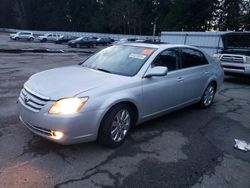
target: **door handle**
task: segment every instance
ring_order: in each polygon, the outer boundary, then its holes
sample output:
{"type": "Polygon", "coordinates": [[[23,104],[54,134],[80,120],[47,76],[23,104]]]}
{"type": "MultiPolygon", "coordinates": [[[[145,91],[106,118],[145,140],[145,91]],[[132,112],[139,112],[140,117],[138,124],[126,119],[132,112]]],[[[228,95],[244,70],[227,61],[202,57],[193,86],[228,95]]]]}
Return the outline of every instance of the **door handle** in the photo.
{"type": "Polygon", "coordinates": [[[179,82],[183,82],[184,80],[184,78],[180,77],[176,80],[179,82]]]}

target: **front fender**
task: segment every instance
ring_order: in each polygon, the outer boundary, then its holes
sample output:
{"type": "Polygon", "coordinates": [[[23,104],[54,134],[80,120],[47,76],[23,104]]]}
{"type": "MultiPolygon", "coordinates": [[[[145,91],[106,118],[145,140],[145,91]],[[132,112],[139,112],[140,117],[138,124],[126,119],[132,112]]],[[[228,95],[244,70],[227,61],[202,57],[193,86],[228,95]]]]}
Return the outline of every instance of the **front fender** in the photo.
{"type": "Polygon", "coordinates": [[[102,109],[104,109],[104,113],[102,117],[103,118],[106,113],[114,106],[120,103],[126,102],[130,102],[130,103],[134,104],[138,111],[138,119],[140,119],[141,115],[141,103],[142,97],[136,96],[130,93],[120,93],[116,95],[113,95],[105,100],[100,107],[102,109]]]}

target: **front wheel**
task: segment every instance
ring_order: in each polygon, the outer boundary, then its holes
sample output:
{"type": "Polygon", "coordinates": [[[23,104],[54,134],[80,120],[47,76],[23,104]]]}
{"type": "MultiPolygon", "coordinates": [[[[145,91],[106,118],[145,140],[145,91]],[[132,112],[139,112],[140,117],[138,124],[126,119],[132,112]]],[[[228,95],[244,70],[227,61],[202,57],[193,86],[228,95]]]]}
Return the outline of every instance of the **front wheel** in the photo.
{"type": "Polygon", "coordinates": [[[107,113],[102,121],[99,131],[98,135],[98,139],[99,143],[100,143],[111,148],[114,148],[119,146],[124,142],[127,135],[132,125],[133,121],[133,116],[131,108],[126,104],[120,104],[115,106],[107,113]]]}
{"type": "Polygon", "coordinates": [[[203,108],[207,108],[211,106],[214,99],[215,94],[216,92],[216,88],[214,84],[209,84],[204,93],[202,98],[200,102],[200,106],[203,108]]]}

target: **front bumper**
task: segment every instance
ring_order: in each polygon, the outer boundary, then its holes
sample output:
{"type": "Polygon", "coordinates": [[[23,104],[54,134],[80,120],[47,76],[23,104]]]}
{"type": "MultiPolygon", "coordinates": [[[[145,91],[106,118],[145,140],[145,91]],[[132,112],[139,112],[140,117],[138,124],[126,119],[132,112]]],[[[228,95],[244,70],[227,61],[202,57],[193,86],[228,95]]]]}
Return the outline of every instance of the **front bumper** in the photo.
{"type": "Polygon", "coordinates": [[[225,73],[228,74],[235,74],[246,75],[250,75],[250,64],[244,63],[223,63],[225,62],[221,63],[222,66],[225,73]]]}
{"type": "Polygon", "coordinates": [[[52,102],[48,102],[39,112],[34,112],[27,108],[23,102],[23,101],[19,100],[18,105],[19,117],[23,124],[30,130],[34,133],[42,137],[58,143],[66,145],[78,143],[85,142],[93,141],[97,139],[98,131],[103,111],[95,111],[80,113],[72,115],[51,115],[47,113],[47,109],[52,105],[52,102]],[[50,133],[52,131],[59,131],[65,135],[59,140],[54,139],[50,133]]]}

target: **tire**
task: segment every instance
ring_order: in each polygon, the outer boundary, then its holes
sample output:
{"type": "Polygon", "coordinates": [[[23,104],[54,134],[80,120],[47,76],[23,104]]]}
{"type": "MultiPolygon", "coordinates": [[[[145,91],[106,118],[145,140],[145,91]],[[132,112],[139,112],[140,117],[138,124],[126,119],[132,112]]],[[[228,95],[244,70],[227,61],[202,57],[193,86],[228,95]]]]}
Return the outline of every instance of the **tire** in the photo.
{"type": "Polygon", "coordinates": [[[31,41],[33,41],[35,39],[32,37],[28,39],[31,41]]]}
{"type": "Polygon", "coordinates": [[[210,83],[205,90],[201,100],[200,102],[200,106],[203,108],[207,108],[211,106],[213,102],[216,91],[216,87],[215,84],[211,83],[210,83]]]}
{"type": "Polygon", "coordinates": [[[17,37],[13,40],[21,40],[19,39],[21,38],[17,37]]]}
{"type": "Polygon", "coordinates": [[[132,110],[129,105],[125,104],[118,104],[109,110],[104,117],[101,123],[98,134],[98,142],[101,144],[111,148],[115,148],[121,145],[125,140],[128,134],[130,129],[133,125],[134,121],[132,110]]]}
{"type": "Polygon", "coordinates": [[[76,48],[80,48],[80,44],[76,44],[76,48]]]}

